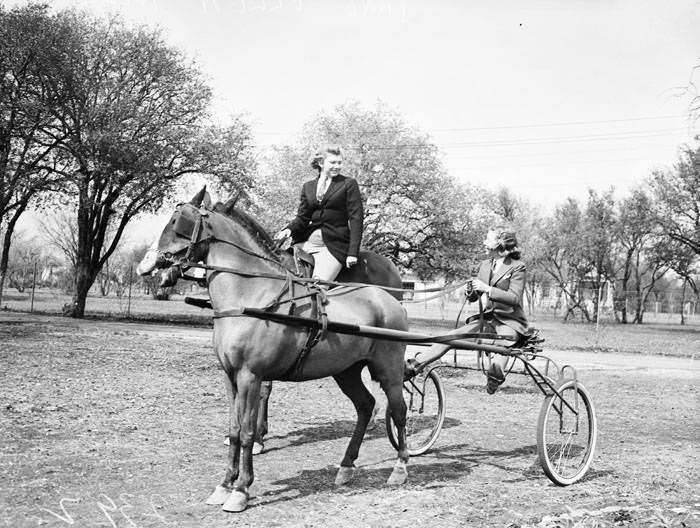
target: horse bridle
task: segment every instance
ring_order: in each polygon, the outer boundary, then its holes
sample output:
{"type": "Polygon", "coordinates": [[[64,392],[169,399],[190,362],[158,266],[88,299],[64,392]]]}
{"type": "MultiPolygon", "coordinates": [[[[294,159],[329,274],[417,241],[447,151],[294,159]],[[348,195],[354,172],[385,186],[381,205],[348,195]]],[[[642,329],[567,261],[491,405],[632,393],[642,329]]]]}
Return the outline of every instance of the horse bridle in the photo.
{"type": "Polygon", "coordinates": [[[193,205],[188,203],[181,203],[176,207],[177,215],[174,219],[173,231],[180,238],[189,239],[189,245],[173,253],[165,251],[157,250],[157,262],[161,268],[178,266],[181,270],[195,267],[213,271],[222,271],[250,276],[285,279],[286,275],[266,273],[262,272],[256,273],[245,272],[231,268],[207,265],[192,260],[198,247],[202,244],[215,241],[231,245],[246,254],[271,263],[288,273],[286,268],[279,260],[273,259],[249,249],[233,240],[214,236],[206,221],[210,214],[208,210],[201,208],[197,208],[193,205]],[[196,215],[195,219],[190,218],[184,214],[183,207],[193,210],[196,215]],[[204,231],[209,231],[208,236],[201,236],[204,231]],[[184,252],[184,256],[178,258],[177,256],[184,252]]]}

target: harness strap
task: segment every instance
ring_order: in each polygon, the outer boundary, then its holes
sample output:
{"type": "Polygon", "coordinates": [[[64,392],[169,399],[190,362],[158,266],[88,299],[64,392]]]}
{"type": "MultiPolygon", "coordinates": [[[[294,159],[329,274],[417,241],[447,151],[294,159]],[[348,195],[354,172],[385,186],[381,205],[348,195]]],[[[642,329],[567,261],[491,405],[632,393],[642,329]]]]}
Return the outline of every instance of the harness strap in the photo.
{"type": "Polygon", "coordinates": [[[295,361],[288,371],[284,373],[281,379],[286,380],[292,379],[301,372],[304,363],[310,351],[326,336],[328,325],[328,318],[325,307],[328,302],[327,297],[323,289],[317,286],[307,286],[311,291],[311,316],[309,320],[313,321],[317,324],[307,326],[308,332],[307,338],[305,343],[298,353],[295,361]]]}

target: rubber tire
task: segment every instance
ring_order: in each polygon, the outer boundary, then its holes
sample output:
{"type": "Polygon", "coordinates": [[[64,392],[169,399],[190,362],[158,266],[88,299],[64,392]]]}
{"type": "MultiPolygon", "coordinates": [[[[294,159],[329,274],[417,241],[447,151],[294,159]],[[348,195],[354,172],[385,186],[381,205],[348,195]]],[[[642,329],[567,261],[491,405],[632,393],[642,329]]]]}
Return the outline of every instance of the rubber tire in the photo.
{"type": "MultiPolygon", "coordinates": [[[[407,409],[406,424],[408,451],[410,456],[418,456],[427,452],[434,444],[438,438],[444,422],[446,411],[446,404],[444,387],[441,379],[435,369],[430,369],[426,375],[420,374],[411,380],[404,382],[404,397],[408,399],[407,408],[410,404],[411,391],[414,393],[412,408],[417,410],[407,409]],[[421,406],[420,395],[413,384],[421,386],[420,380],[424,380],[422,386],[426,387],[422,394],[433,394],[437,396],[438,409],[436,422],[433,426],[427,439],[416,445],[411,445],[410,427],[413,414],[421,414],[417,411],[421,406]]],[[[387,407],[385,420],[388,437],[394,448],[398,450],[398,440],[395,427],[391,415],[391,410],[387,407]]]]}
{"type": "Polygon", "coordinates": [[[560,420],[555,406],[560,400],[556,394],[548,395],[543,402],[537,424],[537,445],[539,461],[547,477],[554,483],[560,486],[566,486],[574,483],[583,478],[590,468],[595,451],[598,431],[595,410],[590,395],[582,384],[573,380],[566,380],[557,387],[558,392],[567,396],[566,391],[573,396],[573,390],[577,390],[579,397],[579,412],[581,417],[588,422],[588,437],[586,442],[585,453],[578,467],[573,475],[562,475],[550,458],[547,448],[548,442],[546,431],[548,419],[560,420]]]}

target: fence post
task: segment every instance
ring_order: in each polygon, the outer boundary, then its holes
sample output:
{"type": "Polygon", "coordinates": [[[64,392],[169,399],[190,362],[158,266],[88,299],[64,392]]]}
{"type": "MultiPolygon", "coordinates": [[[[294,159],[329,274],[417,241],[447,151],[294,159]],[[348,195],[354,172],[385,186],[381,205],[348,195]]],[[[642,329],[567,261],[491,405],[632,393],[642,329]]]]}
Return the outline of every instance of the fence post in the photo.
{"type": "Polygon", "coordinates": [[[35,260],[34,267],[33,280],[31,297],[30,312],[31,314],[33,311],[34,302],[35,294],[36,279],[37,269],[37,263],[35,260]]]}
{"type": "Polygon", "coordinates": [[[127,314],[127,318],[130,318],[130,306],[131,302],[132,282],[132,270],[133,264],[130,264],[129,273],[129,282],[128,295],[127,314]]]}
{"type": "Polygon", "coordinates": [[[597,333],[599,329],[600,315],[601,307],[602,291],[603,283],[601,282],[599,286],[598,299],[597,307],[596,322],[596,333],[597,333]]]}

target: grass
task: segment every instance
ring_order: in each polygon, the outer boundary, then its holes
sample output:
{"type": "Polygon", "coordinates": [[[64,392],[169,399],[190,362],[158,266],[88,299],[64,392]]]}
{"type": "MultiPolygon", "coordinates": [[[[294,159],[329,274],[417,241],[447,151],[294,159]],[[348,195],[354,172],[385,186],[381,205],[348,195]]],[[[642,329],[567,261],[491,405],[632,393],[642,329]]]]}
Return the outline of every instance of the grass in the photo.
{"type": "MultiPolygon", "coordinates": [[[[652,322],[639,325],[604,322],[598,325],[592,323],[570,322],[565,323],[550,315],[537,315],[531,318],[531,325],[539,328],[545,340],[545,347],[551,349],[588,351],[600,353],[611,352],[652,355],[695,357],[700,349],[700,316],[691,317],[687,325],[679,325],[679,315],[674,313],[671,321],[668,316],[658,317],[652,322]]],[[[211,312],[185,304],[183,295],[176,295],[169,301],[158,301],[139,293],[132,296],[130,302],[127,298],[88,296],[85,317],[90,318],[183,324],[202,326],[211,326],[211,312]]],[[[434,333],[444,328],[445,332],[454,327],[459,307],[458,303],[449,303],[441,307],[437,302],[429,303],[410,303],[406,305],[412,329],[419,329],[434,333]]],[[[60,314],[64,305],[70,303],[70,296],[51,290],[36,290],[32,310],[37,313],[60,314]]],[[[31,292],[18,293],[13,291],[6,291],[3,296],[3,309],[27,313],[31,308],[31,292]]],[[[192,291],[192,296],[203,295],[192,291]]],[[[459,320],[464,320],[464,313],[459,320]]]]}

